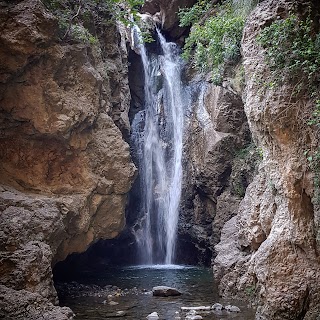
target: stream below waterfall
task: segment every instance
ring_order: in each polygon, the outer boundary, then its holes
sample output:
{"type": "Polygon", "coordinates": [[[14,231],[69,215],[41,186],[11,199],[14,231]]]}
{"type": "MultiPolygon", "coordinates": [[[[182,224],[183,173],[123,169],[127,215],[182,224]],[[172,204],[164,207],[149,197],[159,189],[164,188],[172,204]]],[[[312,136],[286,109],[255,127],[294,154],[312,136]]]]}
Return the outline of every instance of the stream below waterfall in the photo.
{"type": "Polygon", "coordinates": [[[171,265],[156,266],[115,267],[109,267],[101,271],[83,273],[76,275],[66,283],[56,283],[61,305],[70,307],[77,314],[75,319],[84,320],[94,320],[111,319],[119,317],[123,319],[132,320],[146,319],[151,312],[158,312],[160,320],[174,320],[178,311],[181,320],[186,318],[186,312],[181,312],[181,307],[210,306],[217,302],[225,305],[229,304],[238,306],[241,310],[240,314],[223,311],[218,314],[212,312],[205,314],[201,312],[202,319],[226,319],[249,320],[254,319],[254,313],[253,309],[248,308],[246,302],[228,300],[224,300],[220,298],[212,277],[212,272],[209,268],[171,265]],[[153,297],[152,292],[152,287],[160,285],[170,286],[179,289],[183,294],[176,297],[153,297]]]}
{"type": "MultiPolygon", "coordinates": [[[[181,311],[181,307],[211,306],[216,303],[240,307],[241,312],[215,311],[197,312],[205,319],[230,319],[247,320],[254,319],[254,312],[245,302],[224,300],[219,297],[217,287],[213,280],[211,269],[201,267],[172,265],[176,260],[176,245],[183,173],[182,168],[183,142],[185,119],[191,102],[189,88],[183,81],[184,63],[180,56],[180,48],[175,44],[167,41],[158,29],[156,33],[158,52],[148,51],[141,38],[139,30],[136,26],[133,30],[133,40],[137,43],[136,50],[140,53],[144,79],[144,107],[135,114],[131,124],[131,141],[139,170],[140,201],[136,208],[138,212],[137,224],[132,230],[137,246],[138,262],[147,264],[131,267],[101,266],[94,265],[95,270],[81,271],[77,268],[73,268],[72,274],[68,276],[67,282],[55,282],[61,304],[72,308],[76,315],[76,319],[94,320],[119,318],[131,320],[145,319],[150,313],[157,312],[162,320],[186,319],[186,311],[181,311]],[[174,297],[154,297],[151,289],[156,286],[168,286],[178,289],[183,295],[174,297]]],[[[210,122],[202,104],[205,86],[202,87],[199,97],[199,106],[197,114],[201,124],[206,128],[210,122]]]]}

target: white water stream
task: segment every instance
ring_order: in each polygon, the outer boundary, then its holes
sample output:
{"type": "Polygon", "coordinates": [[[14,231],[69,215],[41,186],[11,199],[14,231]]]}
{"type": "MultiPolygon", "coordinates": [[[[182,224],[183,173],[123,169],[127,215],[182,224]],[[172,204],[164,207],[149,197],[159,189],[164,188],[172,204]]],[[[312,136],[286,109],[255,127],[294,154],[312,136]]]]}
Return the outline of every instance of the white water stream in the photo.
{"type": "Polygon", "coordinates": [[[186,90],[181,81],[181,72],[183,64],[179,54],[179,48],[173,43],[167,42],[160,32],[157,32],[161,54],[149,54],[141,40],[138,45],[144,69],[144,79],[145,103],[144,110],[137,113],[132,123],[132,139],[138,154],[142,201],[141,209],[143,217],[141,227],[136,233],[136,237],[140,253],[141,263],[151,264],[160,263],[170,264],[174,263],[174,259],[182,179],[182,151],[184,119],[184,113],[187,103],[187,97],[186,90]]]}

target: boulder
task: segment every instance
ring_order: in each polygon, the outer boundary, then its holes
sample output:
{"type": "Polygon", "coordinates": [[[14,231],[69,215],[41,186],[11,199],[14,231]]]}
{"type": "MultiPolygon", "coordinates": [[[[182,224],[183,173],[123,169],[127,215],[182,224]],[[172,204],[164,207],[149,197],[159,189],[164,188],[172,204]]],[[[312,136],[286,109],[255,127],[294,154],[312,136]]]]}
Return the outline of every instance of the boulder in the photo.
{"type": "Polygon", "coordinates": [[[182,294],[179,290],[171,287],[163,286],[156,286],[158,287],[153,287],[152,292],[153,292],[153,296],[160,296],[164,297],[173,296],[178,296],[182,294]]]}
{"type": "Polygon", "coordinates": [[[227,305],[226,307],[225,305],[225,310],[231,312],[239,312],[241,311],[239,307],[231,305],[227,305]]]}
{"type": "Polygon", "coordinates": [[[219,303],[215,303],[211,308],[212,310],[217,311],[221,311],[223,309],[223,305],[219,303]]]}

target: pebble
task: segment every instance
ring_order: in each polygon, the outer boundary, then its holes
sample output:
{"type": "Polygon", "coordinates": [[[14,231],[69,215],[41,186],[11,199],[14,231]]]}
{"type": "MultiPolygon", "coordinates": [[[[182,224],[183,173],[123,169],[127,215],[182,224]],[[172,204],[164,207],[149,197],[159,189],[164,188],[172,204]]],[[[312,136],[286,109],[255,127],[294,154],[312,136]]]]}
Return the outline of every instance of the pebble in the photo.
{"type": "Polygon", "coordinates": [[[148,320],[158,320],[159,318],[159,316],[157,312],[153,312],[146,317],[148,320]]]}
{"type": "Polygon", "coordinates": [[[191,310],[186,314],[191,316],[193,315],[196,315],[196,311],[195,310],[191,310]]]}
{"type": "Polygon", "coordinates": [[[126,312],[124,311],[117,311],[116,314],[116,316],[125,316],[126,314],[126,312]]]}
{"type": "Polygon", "coordinates": [[[225,305],[225,309],[230,312],[239,312],[241,311],[240,308],[236,307],[238,306],[227,305],[226,307],[225,305]]]}
{"type": "Polygon", "coordinates": [[[199,315],[187,315],[185,319],[188,320],[199,320],[203,319],[203,317],[199,315]]]}
{"type": "Polygon", "coordinates": [[[211,308],[212,310],[217,311],[221,311],[223,309],[223,305],[219,303],[215,303],[211,308]]]}
{"type": "Polygon", "coordinates": [[[119,303],[114,301],[110,301],[109,304],[110,306],[114,306],[119,304],[119,303]]]}
{"type": "Polygon", "coordinates": [[[175,311],[175,315],[174,320],[180,320],[181,319],[179,311],[175,311]]]}
{"type": "Polygon", "coordinates": [[[185,311],[190,310],[196,310],[198,311],[209,310],[212,308],[209,306],[199,306],[195,307],[181,307],[181,310],[185,311]]]}

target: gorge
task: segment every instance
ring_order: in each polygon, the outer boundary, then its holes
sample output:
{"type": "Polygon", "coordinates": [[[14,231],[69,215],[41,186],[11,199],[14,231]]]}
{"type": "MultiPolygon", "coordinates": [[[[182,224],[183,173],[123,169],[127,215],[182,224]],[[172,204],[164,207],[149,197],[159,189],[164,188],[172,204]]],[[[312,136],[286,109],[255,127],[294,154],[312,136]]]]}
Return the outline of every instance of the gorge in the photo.
{"type": "MultiPolygon", "coordinates": [[[[319,128],[320,6],[318,1],[289,0],[237,1],[149,0],[143,2],[15,0],[0,2],[0,124],[0,262],[0,317],[4,319],[73,319],[78,305],[62,304],[60,280],[93,271],[96,275],[100,306],[109,305],[108,295],[123,297],[134,296],[138,304],[119,316],[129,319],[145,318],[155,300],[138,290],[124,291],[134,278],[145,279],[145,290],[167,271],[126,268],[134,264],[186,264],[190,267],[169,274],[173,284],[179,283],[187,293],[196,287],[197,301],[187,295],[176,301],[178,308],[184,303],[211,304],[236,300],[243,312],[238,315],[222,314],[225,318],[278,320],[287,319],[320,319],[319,248],[319,128]],[[134,42],[124,14],[130,10],[141,19],[142,36],[147,28],[155,41],[144,44],[134,42]],[[112,278],[117,276],[117,288],[108,288],[100,270],[109,270],[112,278]],[[193,266],[212,267],[214,282],[206,270],[193,266]],[[125,284],[121,282],[123,269],[126,273],[125,284]],[[184,16],[178,8],[187,8],[184,16]],[[244,17],[240,8],[248,8],[244,17]]],[[[90,309],[85,299],[80,296],[79,303],[90,309]]],[[[218,319],[219,315],[211,314],[202,318],[218,319]]],[[[171,309],[161,317],[174,317],[171,309]]],[[[75,288],[86,288],[85,283],[75,288]]]]}

